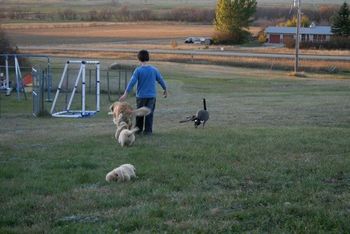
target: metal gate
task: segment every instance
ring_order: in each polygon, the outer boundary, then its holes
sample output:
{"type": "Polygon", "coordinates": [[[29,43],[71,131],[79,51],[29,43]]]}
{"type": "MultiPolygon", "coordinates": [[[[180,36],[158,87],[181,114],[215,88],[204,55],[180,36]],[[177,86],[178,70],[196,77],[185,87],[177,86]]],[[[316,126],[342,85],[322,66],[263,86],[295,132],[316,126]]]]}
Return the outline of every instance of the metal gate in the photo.
{"type": "Polygon", "coordinates": [[[32,80],[33,78],[32,89],[33,87],[32,94],[33,110],[32,112],[35,117],[40,117],[49,115],[48,111],[46,110],[45,109],[45,103],[44,99],[45,91],[45,72],[40,69],[34,68],[33,66],[32,71],[32,80]]]}

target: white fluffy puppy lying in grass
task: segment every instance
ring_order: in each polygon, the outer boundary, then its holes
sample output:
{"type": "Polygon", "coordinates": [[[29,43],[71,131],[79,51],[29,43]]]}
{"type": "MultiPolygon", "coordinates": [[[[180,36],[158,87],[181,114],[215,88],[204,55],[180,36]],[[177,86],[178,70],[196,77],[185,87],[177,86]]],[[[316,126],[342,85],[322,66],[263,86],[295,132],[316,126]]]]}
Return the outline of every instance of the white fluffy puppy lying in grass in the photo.
{"type": "Polygon", "coordinates": [[[121,182],[126,181],[130,181],[131,178],[136,177],[136,173],[135,172],[136,170],[134,166],[130,164],[124,164],[116,168],[109,172],[106,176],[106,181],[109,182],[114,181],[121,182]]]}

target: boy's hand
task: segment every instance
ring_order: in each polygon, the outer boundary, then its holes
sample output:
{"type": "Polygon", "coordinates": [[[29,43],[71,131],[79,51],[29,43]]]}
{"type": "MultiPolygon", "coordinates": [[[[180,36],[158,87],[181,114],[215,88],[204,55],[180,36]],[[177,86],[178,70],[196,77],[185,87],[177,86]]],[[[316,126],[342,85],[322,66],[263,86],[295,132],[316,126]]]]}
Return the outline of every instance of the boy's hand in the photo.
{"type": "Polygon", "coordinates": [[[127,98],[127,94],[124,93],[119,99],[120,102],[121,100],[121,102],[125,100],[127,98]]]}
{"type": "Polygon", "coordinates": [[[163,95],[164,98],[167,98],[167,92],[168,91],[164,90],[163,95]]]}

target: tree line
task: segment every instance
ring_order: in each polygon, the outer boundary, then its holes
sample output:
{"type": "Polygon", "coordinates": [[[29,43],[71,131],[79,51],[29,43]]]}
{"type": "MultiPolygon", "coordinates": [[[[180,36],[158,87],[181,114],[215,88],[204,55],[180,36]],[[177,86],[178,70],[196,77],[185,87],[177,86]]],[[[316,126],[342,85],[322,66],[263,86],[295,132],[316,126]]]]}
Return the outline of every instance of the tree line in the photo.
{"type": "MultiPolygon", "coordinates": [[[[37,11],[23,7],[9,8],[2,9],[0,12],[0,21],[9,20],[14,21],[18,20],[41,21],[43,20],[48,21],[115,21],[119,22],[134,21],[171,21],[188,22],[209,23],[213,23],[215,18],[215,9],[195,8],[175,8],[166,10],[136,9],[129,9],[127,5],[123,5],[117,4],[117,6],[113,7],[98,9],[92,9],[88,11],[81,11],[69,8],[59,10],[52,12],[43,12],[37,9],[37,11]]],[[[295,14],[289,7],[264,7],[258,6],[254,15],[253,24],[259,26],[263,26],[272,25],[286,20],[295,14]]],[[[339,7],[332,5],[321,5],[317,8],[313,9],[303,9],[303,14],[307,16],[312,21],[323,24],[329,23],[331,18],[337,11],[339,7]]]]}
{"type": "Polygon", "coordinates": [[[212,23],[214,18],[215,10],[211,9],[185,8],[177,8],[166,10],[156,11],[158,10],[142,9],[137,10],[133,9],[129,9],[126,5],[121,7],[115,8],[92,9],[86,12],[84,12],[72,9],[62,9],[52,13],[48,13],[37,11],[31,11],[24,8],[11,8],[0,11],[0,20],[6,20],[17,21],[15,20],[40,21],[44,20],[47,21],[111,21],[120,22],[143,21],[168,21],[189,22],[208,23],[212,23]]]}

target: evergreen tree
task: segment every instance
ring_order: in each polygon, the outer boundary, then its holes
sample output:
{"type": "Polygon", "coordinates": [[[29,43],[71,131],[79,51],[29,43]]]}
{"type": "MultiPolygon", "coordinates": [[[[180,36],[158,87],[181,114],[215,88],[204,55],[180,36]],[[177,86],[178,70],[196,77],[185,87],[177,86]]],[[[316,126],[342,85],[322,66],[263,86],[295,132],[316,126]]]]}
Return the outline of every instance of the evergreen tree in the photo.
{"type": "Polygon", "coordinates": [[[257,0],[218,0],[217,2],[215,16],[215,27],[218,32],[223,33],[227,35],[231,38],[233,42],[241,42],[245,40],[249,34],[248,30],[249,26],[252,22],[252,15],[256,12],[257,0]]]}
{"type": "Polygon", "coordinates": [[[350,12],[348,4],[345,1],[342,6],[340,8],[337,14],[337,15],[334,16],[332,22],[333,20],[332,29],[332,33],[337,36],[348,37],[350,36],[350,12]]]}

